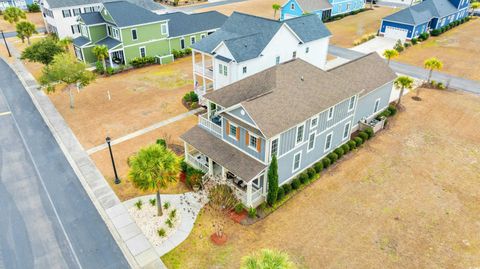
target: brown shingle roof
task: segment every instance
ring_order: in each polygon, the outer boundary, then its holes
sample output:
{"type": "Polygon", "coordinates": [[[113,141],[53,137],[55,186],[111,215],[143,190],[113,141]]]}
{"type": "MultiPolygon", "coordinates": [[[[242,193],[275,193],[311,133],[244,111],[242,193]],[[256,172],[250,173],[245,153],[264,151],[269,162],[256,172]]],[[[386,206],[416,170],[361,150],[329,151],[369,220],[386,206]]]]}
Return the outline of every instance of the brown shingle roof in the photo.
{"type": "Polygon", "coordinates": [[[316,114],[358,93],[365,94],[395,79],[396,75],[376,53],[372,53],[328,71],[324,71],[300,59],[278,65],[222,88],[204,96],[208,99],[226,108],[239,103],[245,108],[263,134],[269,138],[278,134],[302,122],[316,114]]]}
{"type": "Polygon", "coordinates": [[[218,138],[208,132],[197,125],[189,130],[180,137],[183,140],[199,151],[206,155],[217,163],[230,171],[247,182],[251,181],[257,175],[265,169],[267,165],[265,165],[218,138]]]}

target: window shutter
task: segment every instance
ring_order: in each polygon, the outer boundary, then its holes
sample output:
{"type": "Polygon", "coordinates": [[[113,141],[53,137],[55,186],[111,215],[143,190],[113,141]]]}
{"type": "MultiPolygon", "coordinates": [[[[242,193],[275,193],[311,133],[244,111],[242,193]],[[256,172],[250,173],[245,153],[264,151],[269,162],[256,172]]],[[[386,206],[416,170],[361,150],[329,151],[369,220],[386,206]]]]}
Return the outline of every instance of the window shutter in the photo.
{"type": "Polygon", "coordinates": [[[246,132],[245,139],[245,143],[248,147],[249,145],[249,141],[250,137],[248,136],[250,136],[248,132],[246,132]]]}
{"type": "Polygon", "coordinates": [[[229,121],[226,121],[226,134],[229,135],[230,135],[230,125],[229,121]]]}
{"type": "Polygon", "coordinates": [[[236,140],[239,141],[240,137],[240,128],[238,127],[236,127],[236,140]]]}
{"type": "Polygon", "coordinates": [[[257,151],[260,152],[261,150],[261,141],[258,137],[257,139],[257,151]]]}

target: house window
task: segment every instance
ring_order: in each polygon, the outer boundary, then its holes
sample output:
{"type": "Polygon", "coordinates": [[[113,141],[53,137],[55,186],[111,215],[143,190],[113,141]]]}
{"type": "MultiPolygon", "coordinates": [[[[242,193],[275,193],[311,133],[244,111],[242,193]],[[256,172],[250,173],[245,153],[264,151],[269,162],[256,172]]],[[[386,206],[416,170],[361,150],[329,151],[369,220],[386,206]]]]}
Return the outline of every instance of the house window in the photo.
{"type": "Polygon", "coordinates": [[[132,40],[137,40],[137,30],[136,29],[132,29],[131,31],[132,35],[132,40]]]}
{"type": "Polygon", "coordinates": [[[277,138],[273,140],[272,139],[271,146],[271,156],[274,157],[272,156],[277,156],[278,152],[278,138],[277,138]]]}
{"type": "Polygon", "coordinates": [[[316,115],[315,117],[311,119],[311,129],[316,127],[318,124],[318,118],[316,115]]]}
{"type": "Polygon", "coordinates": [[[334,112],[334,107],[330,107],[328,113],[328,120],[331,120],[333,118],[334,112]]]}
{"type": "Polygon", "coordinates": [[[309,53],[309,47],[306,47],[305,52],[305,53],[309,53]]]}
{"type": "Polygon", "coordinates": [[[162,24],[161,27],[161,34],[163,35],[167,34],[167,25],[166,24],[162,24]]]}
{"type": "Polygon", "coordinates": [[[81,31],[81,34],[86,37],[88,37],[88,33],[87,28],[86,26],[82,24],[80,27],[81,31]]]}
{"type": "Polygon", "coordinates": [[[72,34],[74,35],[78,33],[80,33],[80,27],[77,23],[77,25],[73,25],[71,26],[72,34]]]}
{"type": "Polygon", "coordinates": [[[112,27],[111,26],[107,26],[107,32],[108,36],[112,36],[112,27]]]}
{"type": "Polygon", "coordinates": [[[84,10],[85,13],[93,12],[94,11],[93,7],[85,7],[84,10]]]}
{"type": "Polygon", "coordinates": [[[350,98],[349,105],[349,109],[347,110],[351,111],[354,107],[355,101],[355,96],[353,96],[350,98]]]}
{"type": "Polygon", "coordinates": [[[324,151],[328,151],[331,147],[332,139],[332,135],[334,134],[330,133],[326,136],[324,151]]]}
{"type": "Polygon", "coordinates": [[[252,135],[250,135],[249,144],[249,146],[255,148],[256,150],[257,146],[257,137],[256,137],[252,135]]]}
{"type": "Polygon", "coordinates": [[[290,10],[295,10],[295,5],[293,2],[290,7],[292,9],[290,10]]]}
{"type": "Polygon", "coordinates": [[[113,29],[113,37],[117,39],[119,39],[119,33],[118,29],[114,28],[113,29]]]}
{"type": "Polygon", "coordinates": [[[347,3],[347,11],[350,11],[351,9],[351,4],[349,3],[347,3]]]}
{"type": "Polygon", "coordinates": [[[243,68],[243,74],[246,74],[247,72],[247,68],[245,65],[243,68]]]}
{"type": "Polygon", "coordinates": [[[296,57],[296,53],[298,52],[294,51],[292,54],[292,58],[295,59],[296,57]]]}
{"type": "Polygon", "coordinates": [[[349,122],[345,124],[343,134],[343,139],[345,139],[349,136],[350,126],[350,122],[349,122]]]}
{"type": "Polygon", "coordinates": [[[185,49],[185,41],[183,37],[180,41],[180,45],[181,49],[185,49]]]}
{"type": "Polygon", "coordinates": [[[146,48],[144,47],[140,47],[139,49],[140,53],[140,57],[146,57],[146,48]]]}
{"type": "Polygon", "coordinates": [[[300,167],[301,161],[301,152],[299,152],[295,154],[293,160],[293,165],[292,172],[293,172],[297,171],[300,167]]]}
{"type": "Polygon", "coordinates": [[[297,127],[296,138],[296,142],[297,144],[303,141],[304,131],[305,126],[303,125],[301,125],[297,127]]]}
{"type": "Polygon", "coordinates": [[[276,64],[277,66],[280,62],[280,56],[276,56],[276,64]]]}
{"type": "Polygon", "coordinates": [[[380,99],[378,99],[375,101],[374,110],[373,112],[376,113],[378,110],[379,109],[380,99]]]}
{"type": "Polygon", "coordinates": [[[75,54],[78,59],[83,60],[82,53],[81,54],[81,49],[77,47],[75,47],[75,54]]]}
{"type": "Polygon", "coordinates": [[[191,36],[190,38],[191,44],[195,44],[195,36],[191,36]]]}
{"type": "Polygon", "coordinates": [[[71,17],[71,11],[69,10],[62,10],[62,13],[64,18],[69,17],[71,17]]]}
{"type": "Polygon", "coordinates": [[[316,133],[314,132],[309,135],[308,147],[308,151],[310,151],[314,148],[315,144],[316,133]]]}
{"type": "Polygon", "coordinates": [[[223,65],[221,64],[219,64],[219,74],[223,74],[223,65]]]}
{"type": "Polygon", "coordinates": [[[81,14],[81,9],[80,8],[76,8],[74,9],[73,10],[73,14],[76,16],[81,14]]]}
{"type": "Polygon", "coordinates": [[[228,72],[227,71],[227,67],[225,64],[223,67],[223,75],[226,76],[227,76],[228,72]]]}
{"type": "Polygon", "coordinates": [[[230,132],[229,132],[231,137],[235,137],[233,138],[237,139],[237,127],[232,124],[230,124],[230,132]]]}

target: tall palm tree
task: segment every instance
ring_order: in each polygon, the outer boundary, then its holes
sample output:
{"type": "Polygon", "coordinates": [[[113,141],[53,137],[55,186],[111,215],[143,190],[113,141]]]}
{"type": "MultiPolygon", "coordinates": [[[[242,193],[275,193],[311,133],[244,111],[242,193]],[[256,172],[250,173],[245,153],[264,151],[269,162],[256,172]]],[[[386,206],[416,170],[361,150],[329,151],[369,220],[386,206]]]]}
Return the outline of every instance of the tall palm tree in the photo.
{"type": "Polygon", "coordinates": [[[274,11],[273,19],[277,18],[276,17],[276,14],[279,9],[280,11],[281,6],[279,4],[275,3],[272,5],[272,7],[274,11]]]}
{"type": "Polygon", "coordinates": [[[98,61],[102,61],[103,67],[105,71],[106,68],[106,63],[105,59],[109,56],[108,47],[105,45],[96,45],[92,50],[92,52],[96,57],[98,61]]]}
{"type": "Polygon", "coordinates": [[[3,12],[3,16],[4,20],[9,22],[10,23],[15,23],[19,21],[21,19],[26,19],[26,15],[24,11],[17,7],[7,7],[3,12]]]}
{"type": "Polygon", "coordinates": [[[296,266],[290,261],[289,257],[286,253],[279,251],[267,249],[263,249],[258,252],[248,256],[243,257],[242,262],[241,269],[292,269],[296,266]]]}
{"type": "Polygon", "coordinates": [[[404,90],[407,89],[411,90],[413,87],[413,79],[407,76],[399,76],[394,82],[395,87],[398,89],[400,89],[400,92],[398,100],[396,104],[397,108],[400,105],[402,96],[403,96],[404,90]]]}
{"type": "Polygon", "coordinates": [[[390,64],[390,60],[393,58],[397,57],[399,54],[397,50],[392,49],[388,49],[383,52],[383,56],[387,59],[387,63],[388,65],[390,64]]]}
{"type": "MultiPolygon", "coordinates": [[[[64,48],[66,52],[69,52],[69,48],[70,44],[74,43],[73,42],[73,39],[70,37],[66,37],[64,38],[59,40],[58,43],[58,44],[64,48]]],[[[108,52],[108,49],[107,50],[108,52]]]]}
{"type": "Polygon", "coordinates": [[[134,186],[142,190],[156,190],[157,210],[158,217],[163,215],[160,194],[160,190],[166,188],[169,183],[176,182],[180,169],[180,162],[178,157],[169,149],[157,144],[154,144],[140,150],[136,155],[134,155],[130,161],[130,166],[129,177],[132,181],[134,186]]]}
{"type": "Polygon", "coordinates": [[[431,78],[433,71],[434,70],[438,70],[442,69],[443,65],[443,64],[441,61],[434,57],[433,57],[426,60],[425,60],[424,64],[424,68],[429,70],[429,73],[427,82],[430,83],[431,78]]]}

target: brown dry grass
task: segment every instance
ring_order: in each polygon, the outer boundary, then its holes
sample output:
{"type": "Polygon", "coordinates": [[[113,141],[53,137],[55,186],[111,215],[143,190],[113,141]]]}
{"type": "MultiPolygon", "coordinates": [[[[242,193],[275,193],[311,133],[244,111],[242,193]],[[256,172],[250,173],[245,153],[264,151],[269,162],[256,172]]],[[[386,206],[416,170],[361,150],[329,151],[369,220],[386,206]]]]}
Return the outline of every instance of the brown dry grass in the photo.
{"type": "Polygon", "coordinates": [[[444,63],[444,67],[442,71],[450,74],[475,80],[480,80],[480,73],[478,67],[480,64],[480,34],[480,19],[475,18],[470,21],[446,32],[438,37],[430,37],[427,41],[409,48],[401,54],[395,60],[422,67],[425,59],[432,57],[436,57],[444,63]]]}
{"type": "Polygon", "coordinates": [[[68,94],[64,92],[58,92],[49,95],[51,100],[70,126],[83,146],[87,149],[102,143],[107,135],[114,139],[161,121],[188,111],[182,104],[181,100],[185,93],[192,90],[192,83],[191,58],[187,57],[170,64],[161,66],[157,65],[129,71],[108,77],[98,77],[95,82],[83,89],[78,94],[75,90],[75,109],[70,109],[68,94]],[[108,101],[108,90],[111,95],[112,101],[108,101]]]}
{"type": "MultiPolygon", "coordinates": [[[[27,42],[23,43],[22,44],[21,40],[15,37],[11,37],[6,39],[11,51],[12,55],[14,54],[13,51],[15,49],[20,53],[28,46],[27,42]]],[[[23,62],[25,66],[33,76],[37,79],[41,76],[43,65],[39,63],[29,62],[24,60],[23,62]]],[[[3,41],[2,39],[0,46],[0,53],[8,62],[13,63],[15,59],[14,56],[8,58],[8,53],[3,41]]],[[[35,35],[31,37],[31,42],[32,44],[40,40],[45,36],[41,35],[35,35]]]]}
{"type": "MultiPolygon", "coordinates": [[[[241,2],[224,5],[213,7],[204,8],[196,11],[197,12],[202,12],[215,10],[229,16],[235,11],[254,15],[268,18],[272,20],[274,12],[271,6],[276,3],[279,4],[283,4],[283,1],[277,0],[249,0],[247,1],[241,2]]],[[[280,12],[277,12],[276,18],[278,19],[280,15],[280,12]]]]}
{"type": "MultiPolygon", "coordinates": [[[[37,28],[42,27],[44,27],[44,23],[41,12],[37,12],[39,13],[26,13],[27,17],[26,21],[27,20],[33,23],[37,28]]],[[[11,32],[16,31],[16,26],[15,24],[11,24],[6,21],[3,19],[3,15],[0,15],[0,29],[4,31],[5,32],[11,32]]]]}
{"type": "Polygon", "coordinates": [[[480,198],[480,97],[462,93],[425,90],[421,94],[423,101],[417,102],[408,97],[403,100],[407,109],[390,122],[389,128],[378,135],[356,152],[347,156],[344,161],[294,197],[278,210],[260,222],[248,227],[230,223],[225,230],[230,239],[225,246],[214,246],[208,239],[213,230],[208,213],[202,213],[188,239],[162,259],[169,268],[238,268],[241,257],[261,248],[271,248],[285,250],[300,267],[317,268],[474,268],[480,266],[480,206],[478,202],[480,198]]]}
{"type": "MultiPolygon", "coordinates": [[[[118,174],[122,181],[122,183],[118,185],[113,184],[114,175],[108,149],[97,152],[91,155],[91,158],[109,183],[119,198],[123,201],[139,196],[151,193],[141,191],[135,188],[129,180],[127,176],[129,167],[126,160],[141,148],[154,143],[159,138],[167,138],[168,147],[173,150],[178,154],[183,154],[183,142],[179,140],[179,136],[195,125],[198,121],[196,116],[193,115],[174,123],[170,124],[138,137],[113,146],[112,148],[116,162],[116,166],[118,174]]],[[[189,191],[184,184],[177,182],[161,192],[163,193],[183,193],[189,191]]]]}

